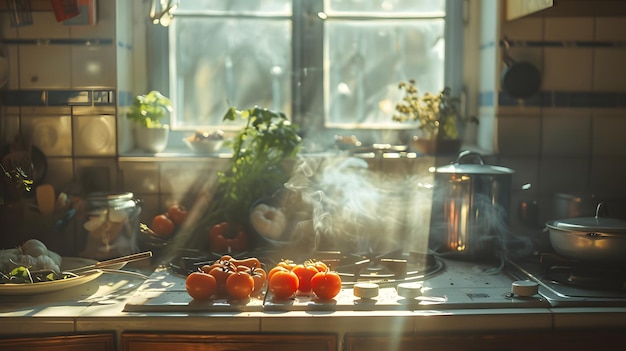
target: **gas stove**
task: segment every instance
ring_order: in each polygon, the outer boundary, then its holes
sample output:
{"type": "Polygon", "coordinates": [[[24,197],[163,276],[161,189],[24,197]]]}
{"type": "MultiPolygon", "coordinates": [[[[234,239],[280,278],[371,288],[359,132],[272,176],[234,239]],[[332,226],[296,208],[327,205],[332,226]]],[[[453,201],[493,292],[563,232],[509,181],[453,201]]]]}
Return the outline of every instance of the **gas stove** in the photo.
{"type": "Polygon", "coordinates": [[[537,283],[539,287],[539,293],[549,302],[551,307],[592,307],[596,306],[615,307],[626,307],[626,266],[618,264],[608,264],[584,262],[560,256],[551,251],[514,260],[507,260],[509,274],[518,279],[527,279],[537,283]]]}
{"type": "MultiPolygon", "coordinates": [[[[517,278],[508,273],[503,262],[473,262],[455,259],[430,253],[406,252],[396,251],[385,253],[346,254],[341,252],[325,251],[310,254],[305,259],[314,258],[328,263],[342,278],[342,290],[333,300],[321,300],[311,295],[297,295],[288,300],[275,300],[269,290],[244,302],[233,302],[226,299],[217,299],[201,302],[192,300],[185,290],[185,276],[199,266],[220,258],[217,254],[200,255],[192,252],[187,252],[176,258],[169,264],[158,267],[125,305],[125,311],[158,312],[211,312],[314,311],[339,311],[430,310],[486,308],[546,308],[551,306],[541,294],[515,289],[517,278]]],[[[245,253],[241,257],[257,257],[269,269],[284,257],[284,252],[265,251],[245,253]]],[[[288,257],[297,263],[300,258],[288,257]]]]}

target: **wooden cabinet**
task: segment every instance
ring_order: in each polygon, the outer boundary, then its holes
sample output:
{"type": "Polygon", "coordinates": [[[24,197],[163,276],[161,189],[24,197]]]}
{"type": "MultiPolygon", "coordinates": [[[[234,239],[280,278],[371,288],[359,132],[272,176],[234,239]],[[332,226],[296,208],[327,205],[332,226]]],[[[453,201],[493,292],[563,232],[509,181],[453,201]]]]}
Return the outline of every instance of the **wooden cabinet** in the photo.
{"type": "Polygon", "coordinates": [[[303,335],[257,334],[188,334],[145,332],[137,333],[125,332],[121,334],[120,351],[228,351],[232,350],[245,351],[333,351],[337,351],[337,336],[325,334],[303,335]]]}
{"type": "Polygon", "coordinates": [[[41,350],[50,351],[81,351],[85,350],[92,351],[116,351],[114,333],[105,333],[103,334],[58,335],[41,335],[24,337],[10,338],[0,338],[0,347],[2,350],[21,351],[37,351],[41,350]]]}
{"type": "Polygon", "coordinates": [[[599,348],[603,350],[624,350],[626,343],[626,331],[621,330],[606,332],[595,332],[591,331],[554,333],[555,332],[532,333],[484,334],[468,335],[470,334],[408,335],[392,338],[388,336],[368,336],[346,335],[344,344],[346,351],[375,351],[386,350],[407,351],[411,350],[444,351],[492,351],[525,351],[529,350],[538,351],[544,350],[548,351],[561,350],[576,351],[591,350],[599,348]]]}
{"type": "Polygon", "coordinates": [[[622,0],[521,0],[506,0],[506,5],[505,14],[507,20],[513,20],[519,18],[533,15],[555,17],[563,17],[626,16],[626,3],[622,0]]]}

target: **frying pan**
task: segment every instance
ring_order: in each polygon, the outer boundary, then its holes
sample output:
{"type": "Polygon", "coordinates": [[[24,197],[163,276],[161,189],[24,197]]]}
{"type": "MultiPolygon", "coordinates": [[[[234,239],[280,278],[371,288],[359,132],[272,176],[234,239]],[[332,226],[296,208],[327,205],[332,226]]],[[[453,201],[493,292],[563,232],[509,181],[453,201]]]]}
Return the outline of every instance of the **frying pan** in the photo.
{"type": "Polygon", "coordinates": [[[538,69],[532,63],[524,61],[516,61],[509,55],[508,51],[510,47],[509,41],[505,38],[504,43],[505,50],[503,56],[506,66],[501,76],[501,87],[504,92],[511,97],[518,99],[525,99],[530,97],[536,93],[539,89],[541,84],[541,75],[538,69]]]}
{"type": "Polygon", "coordinates": [[[46,175],[48,165],[46,156],[37,146],[30,146],[30,153],[18,147],[14,144],[7,144],[1,149],[0,159],[6,169],[13,168],[9,165],[19,166],[22,167],[33,180],[33,186],[39,185],[46,175]]]}

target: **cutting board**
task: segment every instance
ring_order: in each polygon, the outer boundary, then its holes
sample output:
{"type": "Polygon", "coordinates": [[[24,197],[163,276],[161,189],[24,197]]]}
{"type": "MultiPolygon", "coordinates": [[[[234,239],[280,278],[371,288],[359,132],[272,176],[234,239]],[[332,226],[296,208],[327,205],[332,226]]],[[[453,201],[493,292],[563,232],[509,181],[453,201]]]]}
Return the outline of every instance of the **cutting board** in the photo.
{"type": "Polygon", "coordinates": [[[185,286],[185,277],[171,272],[165,267],[158,267],[127,302],[123,311],[132,312],[247,312],[262,311],[263,307],[264,293],[257,297],[252,297],[246,301],[232,301],[225,298],[216,298],[205,301],[198,301],[191,298],[186,291],[185,286]]]}

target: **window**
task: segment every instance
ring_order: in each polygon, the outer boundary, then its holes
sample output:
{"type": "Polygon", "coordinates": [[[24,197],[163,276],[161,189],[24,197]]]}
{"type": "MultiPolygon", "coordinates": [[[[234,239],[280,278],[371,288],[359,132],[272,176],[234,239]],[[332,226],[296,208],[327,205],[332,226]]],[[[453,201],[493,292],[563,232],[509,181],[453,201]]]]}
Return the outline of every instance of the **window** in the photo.
{"type": "Polygon", "coordinates": [[[369,132],[407,128],[392,121],[391,116],[401,93],[396,86],[403,80],[416,79],[420,91],[439,91],[447,84],[458,91],[461,72],[452,68],[459,67],[462,46],[459,42],[461,26],[459,22],[461,2],[452,0],[229,0],[182,0],[167,31],[169,50],[169,82],[160,82],[161,90],[169,93],[175,108],[170,125],[173,130],[187,132],[199,129],[233,129],[239,126],[223,124],[221,119],[227,108],[233,106],[243,109],[256,105],[282,111],[300,125],[304,135],[369,132]]]}

